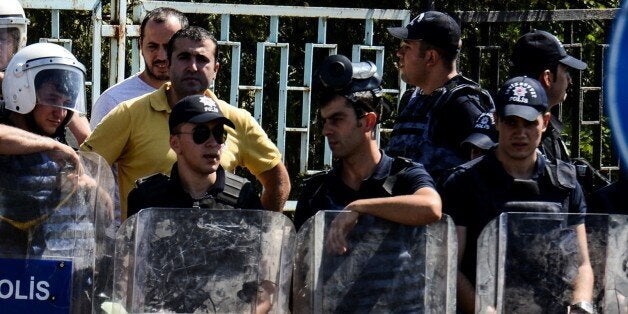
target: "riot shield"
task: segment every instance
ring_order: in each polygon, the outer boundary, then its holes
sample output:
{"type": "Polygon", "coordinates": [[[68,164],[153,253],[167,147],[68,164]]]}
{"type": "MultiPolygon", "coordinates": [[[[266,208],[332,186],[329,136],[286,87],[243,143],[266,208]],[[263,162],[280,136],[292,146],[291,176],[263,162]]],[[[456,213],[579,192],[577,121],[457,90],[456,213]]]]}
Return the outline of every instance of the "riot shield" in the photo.
{"type": "Polygon", "coordinates": [[[182,209],[164,208],[150,208],[142,210],[125,221],[117,232],[114,283],[115,304],[111,308],[112,313],[146,313],[165,312],[188,313],[287,313],[294,248],[296,234],[292,223],[284,214],[260,210],[215,210],[195,208],[182,209]]]}
{"type": "Polygon", "coordinates": [[[299,231],[297,238],[297,250],[293,282],[293,307],[295,313],[455,313],[456,259],[457,245],[454,224],[446,214],[440,221],[427,226],[415,227],[398,224],[371,216],[362,215],[354,228],[348,235],[348,251],[341,255],[329,252],[326,248],[326,239],[331,222],[341,212],[337,211],[319,211],[316,215],[308,220],[299,231]]]}
{"type": "Polygon", "coordinates": [[[3,313],[84,313],[97,312],[101,300],[111,295],[110,273],[107,267],[108,256],[113,253],[113,208],[110,196],[113,195],[114,183],[110,168],[102,158],[92,153],[81,154],[78,163],[58,150],[26,155],[0,156],[0,247],[0,307],[3,313]]]}
{"type": "Polygon", "coordinates": [[[584,225],[586,232],[586,245],[593,273],[592,302],[598,313],[628,313],[628,216],[623,215],[534,213],[503,213],[486,226],[478,239],[476,290],[476,313],[567,313],[567,307],[571,302],[576,289],[592,289],[579,271],[580,254],[584,252],[577,236],[576,227],[584,225]]]}

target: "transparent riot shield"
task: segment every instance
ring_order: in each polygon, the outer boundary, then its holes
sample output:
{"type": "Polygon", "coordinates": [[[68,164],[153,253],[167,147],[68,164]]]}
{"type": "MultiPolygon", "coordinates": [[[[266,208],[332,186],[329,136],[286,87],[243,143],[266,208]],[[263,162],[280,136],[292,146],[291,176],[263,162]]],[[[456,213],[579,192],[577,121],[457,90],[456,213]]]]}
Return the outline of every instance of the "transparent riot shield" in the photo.
{"type": "Polygon", "coordinates": [[[3,313],[84,313],[97,312],[101,300],[111,295],[111,273],[107,265],[113,250],[113,208],[111,200],[113,193],[114,183],[110,168],[103,159],[94,154],[80,154],[79,163],[58,150],[28,155],[0,156],[0,308],[3,313]]]}
{"type": "Polygon", "coordinates": [[[216,210],[193,208],[184,209],[162,208],[151,208],[142,210],[125,221],[117,232],[114,283],[114,302],[108,311],[115,313],[275,313],[287,313],[294,248],[296,234],[292,223],[284,214],[260,210],[216,210]]]}
{"type": "Polygon", "coordinates": [[[476,290],[476,313],[567,313],[567,306],[573,302],[573,293],[580,293],[586,289],[592,289],[592,302],[598,313],[628,313],[628,216],[595,214],[586,215],[545,213],[504,213],[492,221],[486,226],[478,239],[476,290]],[[578,239],[577,227],[583,225],[586,230],[586,245],[593,275],[593,284],[586,280],[587,272],[579,269],[583,245],[578,239]]]}
{"type": "Polygon", "coordinates": [[[444,214],[440,221],[427,226],[415,227],[401,225],[367,215],[363,215],[348,236],[348,251],[341,255],[329,252],[326,247],[326,239],[331,222],[341,212],[337,211],[319,211],[316,215],[308,220],[299,231],[297,238],[297,250],[293,282],[293,308],[295,313],[455,313],[456,259],[457,245],[454,225],[450,218],[444,214]]]}

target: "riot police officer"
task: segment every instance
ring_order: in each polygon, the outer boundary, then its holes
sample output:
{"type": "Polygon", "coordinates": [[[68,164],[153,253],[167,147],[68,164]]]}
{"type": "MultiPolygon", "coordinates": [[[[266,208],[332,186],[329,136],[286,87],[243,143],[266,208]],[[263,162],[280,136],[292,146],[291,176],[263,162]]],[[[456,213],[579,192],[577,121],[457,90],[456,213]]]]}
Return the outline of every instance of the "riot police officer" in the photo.
{"type": "Polygon", "coordinates": [[[66,49],[58,45],[46,43],[37,43],[26,47],[16,53],[9,63],[5,78],[2,83],[2,87],[4,98],[4,106],[0,122],[20,128],[36,134],[54,138],[65,144],[65,127],[75,113],[85,113],[85,89],[84,81],[85,67],[66,49]]]}
{"type": "Polygon", "coordinates": [[[0,70],[3,74],[9,62],[15,53],[26,45],[27,33],[27,25],[29,24],[29,20],[25,17],[24,11],[18,0],[5,0],[0,3],[0,70]]]}
{"type": "MultiPolygon", "coordinates": [[[[496,128],[498,132],[498,145],[482,157],[471,161],[463,165],[447,179],[444,185],[443,196],[445,212],[452,216],[457,227],[459,249],[458,308],[466,312],[473,312],[475,295],[474,291],[477,239],[486,224],[501,213],[511,211],[547,211],[565,213],[587,213],[582,190],[576,179],[574,166],[569,163],[558,160],[551,162],[537,150],[550,119],[547,97],[544,90],[538,81],[527,77],[516,77],[507,81],[500,90],[496,100],[496,128]]],[[[577,247],[574,251],[579,252],[573,260],[576,277],[564,287],[557,289],[561,293],[573,287],[572,303],[591,302],[593,285],[593,275],[588,254],[584,224],[584,219],[580,214],[569,222],[575,232],[573,245],[577,247]]],[[[561,304],[545,294],[545,302],[542,306],[550,312],[565,311],[561,304]]],[[[523,300],[532,303],[534,300],[523,300]]],[[[530,245],[524,243],[520,246],[530,245]]]]}
{"type": "Polygon", "coordinates": [[[170,146],[177,155],[177,160],[172,168],[170,177],[160,173],[138,180],[135,188],[129,193],[129,216],[136,213],[143,208],[154,207],[190,208],[194,207],[209,208],[231,208],[262,209],[261,202],[252,187],[250,182],[246,179],[225,171],[220,164],[220,157],[225,145],[227,135],[225,127],[235,128],[233,122],[224,116],[214,101],[210,98],[203,95],[192,95],[182,99],[174,106],[169,118],[170,140],[170,146]]]}

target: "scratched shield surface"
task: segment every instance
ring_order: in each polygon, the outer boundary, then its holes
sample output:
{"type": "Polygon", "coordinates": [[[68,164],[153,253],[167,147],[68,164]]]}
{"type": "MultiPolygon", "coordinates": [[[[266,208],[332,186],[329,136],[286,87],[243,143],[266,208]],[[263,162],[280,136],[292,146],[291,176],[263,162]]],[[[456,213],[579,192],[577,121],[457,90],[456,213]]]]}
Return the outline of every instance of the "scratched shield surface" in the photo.
{"type": "Polygon", "coordinates": [[[291,220],[279,213],[257,210],[227,210],[151,208],[140,211],[123,223],[117,234],[116,248],[114,298],[119,308],[129,312],[225,313],[247,313],[254,311],[282,313],[288,310],[288,300],[294,239],[296,235],[291,220]]]}
{"type": "Polygon", "coordinates": [[[628,215],[590,214],[586,215],[549,213],[510,213],[502,214],[487,225],[478,239],[476,291],[476,301],[478,311],[485,312],[495,309],[502,313],[548,313],[565,312],[572,299],[574,284],[577,280],[579,263],[581,251],[575,231],[577,225],[583,222],[586,230],[588,254],[593,271],[594,280],[593,291],[593,303],[599,313],[626,313],[628,309],[628,245],[628,215]]]}
{"type": "Polygon", "coordinates": [[[433,312],[438,313],[453,312],[455,296],[455,266],[456,246],[453,222],[446,215],[439,222],[426,226],[415,227],[401,225],[363,214],[347,238],[349,251],[341,255],[327,251],[326,241],[331,221],[341,212],[335,211],[319,211],[316,215],[308,220],[299,231],[297,238],[297,250],[293,283],[294,312],[299,313],[326,313],[433,312]]]}

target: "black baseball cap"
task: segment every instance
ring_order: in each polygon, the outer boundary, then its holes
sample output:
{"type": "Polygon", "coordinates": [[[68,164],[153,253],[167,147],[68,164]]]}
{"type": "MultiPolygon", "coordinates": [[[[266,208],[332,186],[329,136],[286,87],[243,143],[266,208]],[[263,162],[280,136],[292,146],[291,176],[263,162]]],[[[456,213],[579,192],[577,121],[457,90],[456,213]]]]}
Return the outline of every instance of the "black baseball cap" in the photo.
{"type": "Polygon", "coordinates": [[[222,123],[235,129],[233,122],[225,117],[220,110],[217,104],[209,97],[202,95],[192,95],[179,100],[174,106],[169,118],[169,126],[171,134],[177,126],[182,123],[189,123],[198,124],[210,122],[218,119],[222,123]]]}
{"type": "Polygon", "coordinates": [[[461,31],[457,22],[450,16],[445,13],[437,11],[427,11],[419,15],[404,27],[392,27],[388,28],[388,32],[395,37],[406,40],[422,40],[442,49],[449,51],[457,51],[460,47],[461,31]]]}
{"type": "Polygon", "coordinates": [[[470,144],[480,148],[484,150],[487,150],[497,144],[498,139],[498,135],[496,130],[494,121],[493,112],[488,112],[480,114],[476,120],[474,124],[472,133],[461,143],[461,145],[470,144]]]}
{"type": "Polygon", "coordinates": [[[579,70],[583,70],[587,68],[587,64],[584,62],[568,54],[562,44],[557,37],[545,31],[539,30],[534,30],[520,37],[514,47],[511,60],[514,66],[518,68],[523,68],[537,65],[542,62],[550,63],[559,62],[569,67],[579,70]]]}
{"type": "Polygon", "coordinates": [[[499,117],[513,116],[517,116],[529,121],[534,121],[541,114],[547,112],[548,108],[548,100],[544,89],[537,80],[524,76],[520,76],[508,80],[500,89],[497,95],[495,104],[497,113],[499,117]]]}

